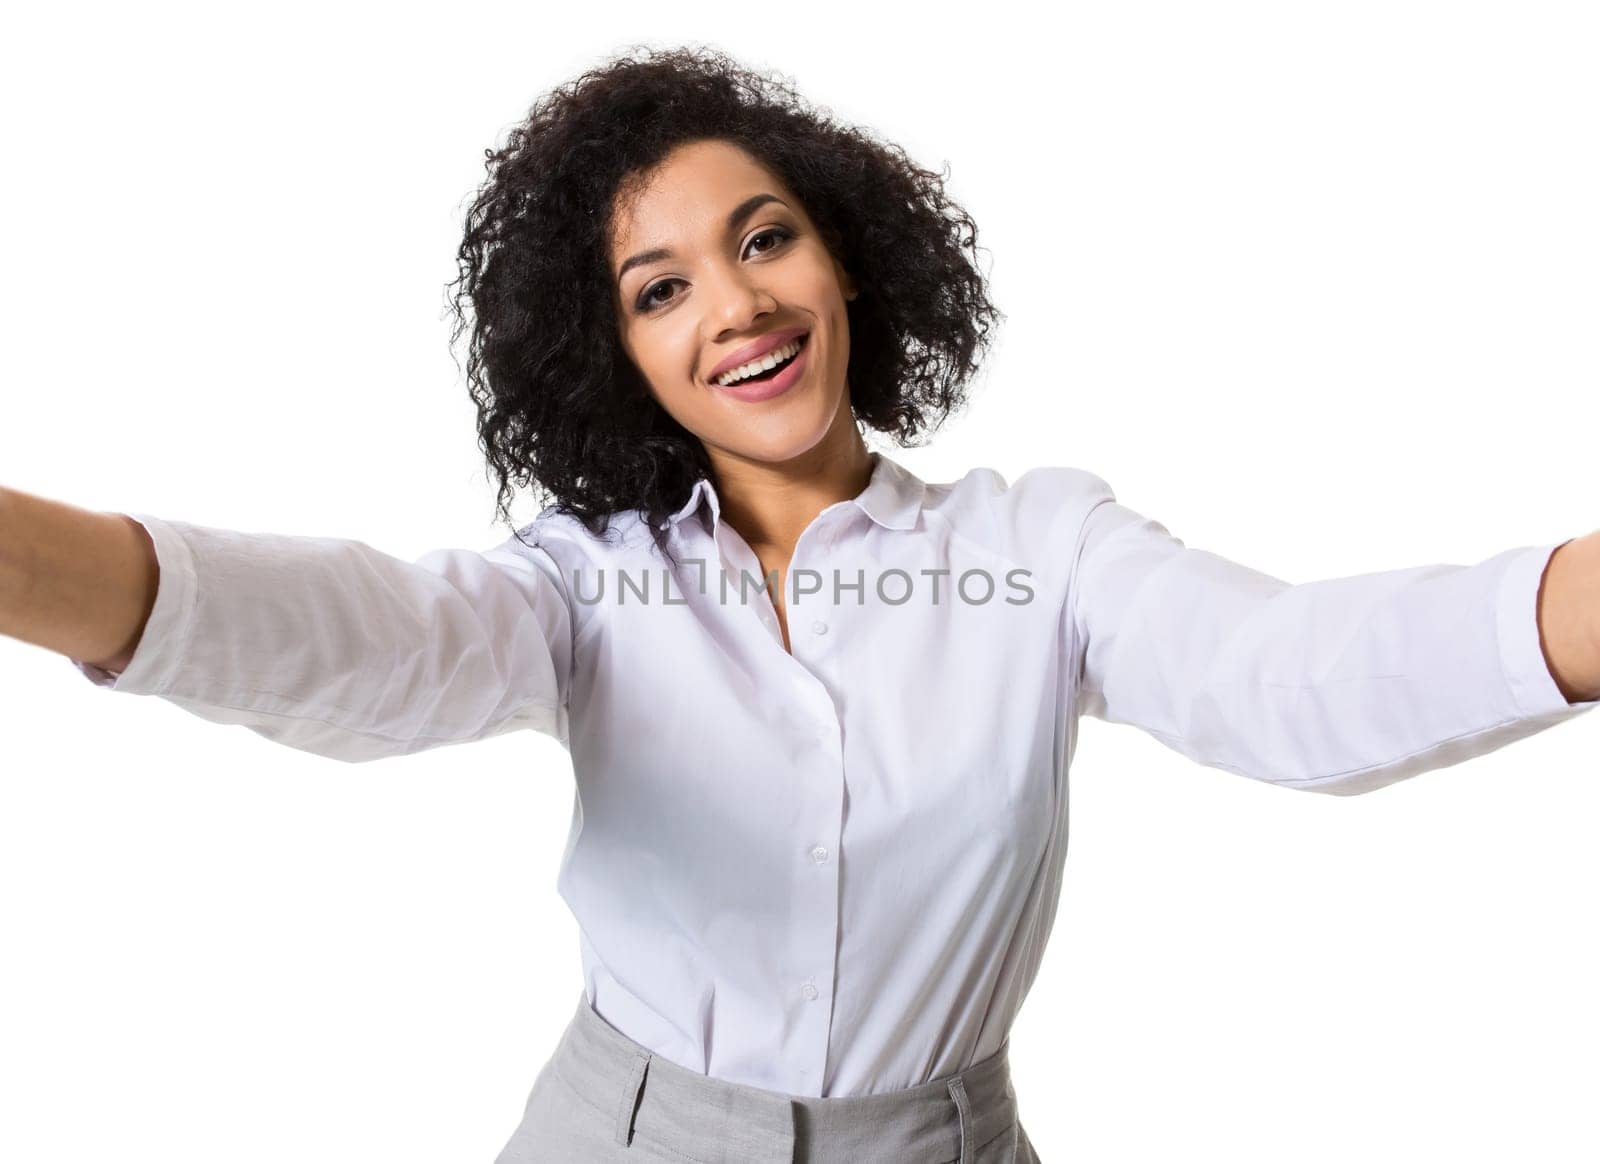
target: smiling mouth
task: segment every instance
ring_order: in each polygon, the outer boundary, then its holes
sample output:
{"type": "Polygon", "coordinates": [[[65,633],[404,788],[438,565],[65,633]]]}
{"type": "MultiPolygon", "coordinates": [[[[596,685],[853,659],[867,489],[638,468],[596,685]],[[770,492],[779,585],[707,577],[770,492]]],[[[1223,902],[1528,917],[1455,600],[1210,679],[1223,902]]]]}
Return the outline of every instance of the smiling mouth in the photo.
{"type": "Polygon", "coordinates": [[[807,332],[797,339],[798,346],[791,356],[773,367],[757,375],[745,377],[728,384],[720,383],[715,377],[710,381],[714,387],[735,387],[768,381],[776,377],[797,358],[805,350],[811,334],[807,332]]]}

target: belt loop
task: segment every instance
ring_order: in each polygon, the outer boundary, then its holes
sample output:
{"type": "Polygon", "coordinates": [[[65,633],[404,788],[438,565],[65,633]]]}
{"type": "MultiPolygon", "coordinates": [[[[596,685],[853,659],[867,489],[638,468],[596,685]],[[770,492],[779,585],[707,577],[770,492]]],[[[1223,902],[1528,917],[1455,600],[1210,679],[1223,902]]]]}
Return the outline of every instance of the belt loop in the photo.
{"type": "Polygon", "coordinates": [[[961,1146],[958,1164],[972,1164],[974,1158],[972,1141],[975,1135],[968,1097],[965,1089],[963,1076],[958,1075],[949,1082],[948,1089],[957,1109],[961,1136],[961,1146]]]}
{"type": "Polygon", "coordinates": [[[648,1053],[639,1053],[636,1057],[623,1093],[620,1097],[614,1137],[616,1143],[625,1147],[630,1145],[634,1119],[642,1091],[642,1087],[652,1055],[648,1053]]]}

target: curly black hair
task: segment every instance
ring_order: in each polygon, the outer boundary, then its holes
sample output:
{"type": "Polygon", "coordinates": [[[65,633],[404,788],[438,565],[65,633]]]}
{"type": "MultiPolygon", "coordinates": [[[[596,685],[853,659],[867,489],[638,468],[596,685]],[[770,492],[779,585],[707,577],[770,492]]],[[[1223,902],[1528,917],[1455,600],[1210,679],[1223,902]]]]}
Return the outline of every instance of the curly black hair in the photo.
{"type": "Polygon", "coordinates": [[[509,524],[513,486],[534,486],[541,505],[576,516],[595,537],[605,534],[611,513],[636,509],[648,525],[658,549],[666,553],[665,517],[681,507],[698,477],[713,474],[702,442],[661,408],[621,344],[608,259],[612,211],[619,189],[685,143],[716,138],[738,146],[776,174],[799,198],[833,256],[852,277],[860,294],[846,306],[851,346],[846,380],[855,421],[909,446],[965,404],[966,389],[1000,317],[975,266],[976,224],[943,193],[944,176],[918,167],[901,149],[808,106],[781,77],[750,70],[714,48],[656,49],[636,45],[539,99],[498,150],[485,150],[487,176],[468,211],[447,306],[456,314],[451,346],[471,327],[466,374],[478,415],[479,443],[499,483],[496,516],[509,524]]]}

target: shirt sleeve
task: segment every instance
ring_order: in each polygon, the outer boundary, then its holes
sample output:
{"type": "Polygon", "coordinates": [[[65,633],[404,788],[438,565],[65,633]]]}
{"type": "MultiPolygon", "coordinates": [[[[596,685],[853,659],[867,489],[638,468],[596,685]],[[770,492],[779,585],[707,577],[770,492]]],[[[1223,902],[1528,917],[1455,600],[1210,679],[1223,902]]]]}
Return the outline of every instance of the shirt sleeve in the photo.
{"type": "Polygon", "coordinates": [[[1097,489],[1080,532],[1071,599],[1076,632],[1078,712],[1110,722],[1129,724],[1203,765],[1284,786],[1341,795],[1357,794],[1482,755],[1600,706],[1600,701],[1568,703],[1551,676],[1537,633],[1536,600],[1545,567],[1560,543],[1510,549],[1475,565],[1434,564],[1294,585],[1186,544],[1160,524],[1118,503],[1106,482],[1094,477],[1097,489]]]}
{"type": "Polygon", "coordinates": [[[571,613],[559,568],[546,550],[513,537],[492,550],[438,549],[409,563],[352,540],[250,533],[207,527],[132,513],[152,538],[160,568],[156,598],[142,637],[125,669],[115,674],[80,660],[70,660],[89,681],[114,691],[157,696],[211,722],[239,725],[280,744],[347,762],[368,761],[530,728],[568,743],[566,697],[571,684],[571,613]]]}

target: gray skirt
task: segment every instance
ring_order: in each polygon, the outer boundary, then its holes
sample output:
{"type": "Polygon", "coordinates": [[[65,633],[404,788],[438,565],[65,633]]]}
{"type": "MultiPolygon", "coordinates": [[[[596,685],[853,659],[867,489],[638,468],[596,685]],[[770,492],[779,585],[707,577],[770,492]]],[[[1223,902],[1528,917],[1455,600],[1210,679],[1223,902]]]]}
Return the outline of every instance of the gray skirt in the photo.
{"type": "Polygon", "coordinates": [[[606,1022],[581,993],[577,1012],[534,1083],[520,1124],[494,1164],[597,1164],[647,1161],[716,1164],[1038,1164],[1038,1158],[1021,1124],[1008,1064],[1009,1040],[993,1055],[962,1072],[892,1093],[826,1098],[788,1095],[708,1077],[654,1055],[606,1022]]]}

